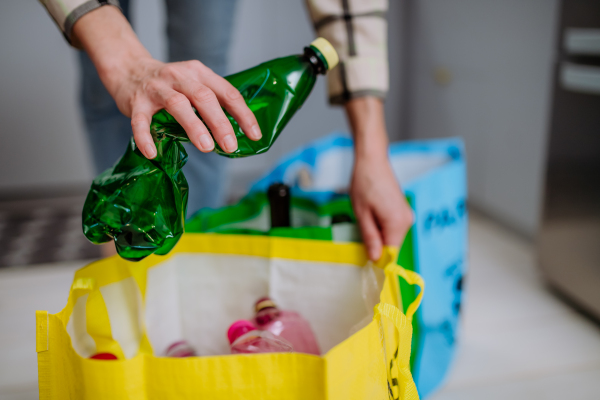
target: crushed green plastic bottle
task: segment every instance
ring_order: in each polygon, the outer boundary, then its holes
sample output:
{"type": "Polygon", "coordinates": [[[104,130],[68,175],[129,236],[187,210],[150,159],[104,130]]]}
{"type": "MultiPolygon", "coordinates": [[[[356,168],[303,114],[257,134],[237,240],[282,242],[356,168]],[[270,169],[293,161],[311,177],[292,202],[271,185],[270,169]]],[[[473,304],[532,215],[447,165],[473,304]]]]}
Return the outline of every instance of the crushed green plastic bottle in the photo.
{"type": "MultiPolygon", "coordinates": [[[[111,168],[99,175],[93,182],[84,205],[82,217],[84,235],[93,243],[98,244],[114,241],[118,254],[125,259],[138,261],[154,253],[160,255],[167,254],[175,245],[183,233],[187,205],[188,185],[182,170],[188,156],[181,143],[189,140],[184,130],[168,112],[161,110],[153,116],[150,129],[157,148],[157,157],[152,160],[146,159],[139,150],[132,139],[123,157],[111,168]]],[[[263,136],[259,141],[253,141],[246,137],[235,120],[226,112],[238,140],[238,149],[232,153],[225,153],[215,141],[215,153],[232,158],[249,156],[266,152],[272,145],[292,116],[302,105],[312,90],[318,74],[324,74],[338,63],[338,59],[334,49],[325,39],[319,38],[305,48],[304,55],[295,55],[272,60],[225,78],[238,89],[255,115],[263,136]]]]}
{"type": "Polygon", "coordinates": [[[179,139],[165,135],[156,142],[157,155],[153,160],[149,160],[139,151],[132,138],[124,155],[115,165],[98,176],[93,182],[84,205],[82,218],[84,235],[94,244],[100,244],[114,240],[118,254],[123,258],[134,261],[140,260],[153,253],[161,255],[167,254],[175,245],[183,233],[183,225],[186,213],[188,193],[188,183],[181,169],[187,160],[187,155],[179,139]]]}

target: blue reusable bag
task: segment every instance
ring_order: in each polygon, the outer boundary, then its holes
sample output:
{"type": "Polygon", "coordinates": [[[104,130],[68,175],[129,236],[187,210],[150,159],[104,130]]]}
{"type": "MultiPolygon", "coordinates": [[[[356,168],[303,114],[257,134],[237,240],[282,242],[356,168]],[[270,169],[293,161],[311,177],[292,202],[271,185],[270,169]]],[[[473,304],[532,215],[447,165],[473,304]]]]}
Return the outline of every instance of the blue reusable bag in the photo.
{"type": "MultiPolygon", "coordinates": [[[[447,375],[456,351],[461,303],[464,297],[463,286],[463,277],[466,272],[467,238],[468,230],[466,200],[467,193],[466,172],[463,141],[458,138],[395,143],[390,146],[389,157],[396,176],[415,214],[415,222],[408,234],[402,247],[398,262],[405,268],[414,270],[423,276],[427,289],[421,307],[417,313],[414,327],[411,369],[421,398],[425,398],[441,385],[447,375]]],[[[287,155],[268,173],[252,185],[250,192],[265,192],[272,183],[283,182],[290,186],[293,196],[307,198],[321,205],[347,191],[350,183],[353,159],[353,140],[344,133],[333,133],[287,155]]],[[[409,304],[416,294],[410,286],[401,283],[403,304],[409,304]]]]}

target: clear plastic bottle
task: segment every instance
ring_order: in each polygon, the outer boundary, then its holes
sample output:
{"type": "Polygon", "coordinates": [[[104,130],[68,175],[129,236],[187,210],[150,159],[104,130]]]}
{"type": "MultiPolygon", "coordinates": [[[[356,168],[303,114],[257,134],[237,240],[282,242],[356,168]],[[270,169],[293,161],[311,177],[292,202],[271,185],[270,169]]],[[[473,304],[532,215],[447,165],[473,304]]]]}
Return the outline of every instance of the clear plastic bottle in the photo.
{"type": "Polygon", "coordinates": [[[274,335],[267,331],[257,330],[255,326],[249,321],[245,320],[240,320],[233,323],[229,329],[227,334],[231,347],[231,354],[238,354],[264,353],[277,352],[294,352],[293,347],[285,340],[274,335]]]}
{"type": "Polygon", "coordinates": [[[170,345],[165,352],[165,356],[168,357],[184,358],[187,357],[195,357],[196,353],[194,349],[188,342],[184,340],[180,340],[170,345]]]}
{"type": "Polygon", "coordinates": [[[293,347],[296,352],[320,355],[321,353],[318,343],[308,321],[295,311],[279,310],[274,302],[269,297],[265,297],[258,300],[255,305],[256,316],[254,322],[258,328],[269,332],[288,341],[293,347]]]}

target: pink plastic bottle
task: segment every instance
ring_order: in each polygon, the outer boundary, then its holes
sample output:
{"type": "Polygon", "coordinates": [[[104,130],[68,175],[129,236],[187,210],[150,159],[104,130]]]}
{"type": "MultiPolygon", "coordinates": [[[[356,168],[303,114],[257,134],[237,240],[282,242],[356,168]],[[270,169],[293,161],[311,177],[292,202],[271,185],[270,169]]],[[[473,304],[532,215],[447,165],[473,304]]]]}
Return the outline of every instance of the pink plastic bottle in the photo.
{"type": "Polygon", "coordinates": [[[267,331],[288,341],[293,347],[296,352],[306,353],[320,355],[321,353],[315,336],[307,320],[295,311],[279,310],[274,302],[269,297],[265,297],[258,300],[255,305],[256,316],[254,320],[255,325],[260,329],[267,331]]]}
{"type": "Polygon", "coordinates": [[[286,352],[293,352],[293,347],[287,341],[272,334],[266,331],[257,330],[251,322],[246,320],[240,320],[233,323],[230,327],[227,334],[231,347],[231,354],[257,353],[286,352]]]}

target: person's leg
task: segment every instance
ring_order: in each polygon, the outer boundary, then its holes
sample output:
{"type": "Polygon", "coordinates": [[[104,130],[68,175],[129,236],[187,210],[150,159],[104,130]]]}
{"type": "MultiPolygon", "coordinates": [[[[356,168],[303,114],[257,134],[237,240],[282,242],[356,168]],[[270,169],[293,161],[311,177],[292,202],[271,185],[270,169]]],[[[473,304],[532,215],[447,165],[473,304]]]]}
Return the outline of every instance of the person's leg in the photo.
{"type": "MultiPolygon", "coordinates": [[[[127,145],[132,135],[130,119],[123,115],[101,81],[95,67],[90,59],[84,51],[79,51],[80,84],[80,105],[93,163],[95,174],[99,174],[114,165],[119,158],[124,154],[127,145]]],[[[101,250],[102,257],[108,257],[116,254],[114,243],[110,242],[102,245],[101,250]]],[[[121,0],[120,5],[125,15],[129,20],[129,0],[121,0]]]]}
{"type": "MultiPolygon", "coordinates": [[[[218,74],[223,75],[227,72],[228,55],[230,44],[236,0],[166,0],[168,16],[167,28],[169,49],[169,61],[199,60],[218,74]]],[[[188,216],[205,207],[218,207],[224,204],[227,159],[214,153],[203,154],[189,143],[185,146],[189,156],[184,172],[189,184],[188,216]]]]}
{"type": "MultiPolygon", "coordinates": [[[[116,104],[102,83],[92,62],[84,51],[80,51],[79,55],[80,73],[80,104],[96,175],[112,166],[124,153],[128,142],[132,135],[130,119],[124,116],[118,109],[116,104]]],[[[120,4],[125,16],[129,19],[129,0],[121,0],[120,4]]]]}

